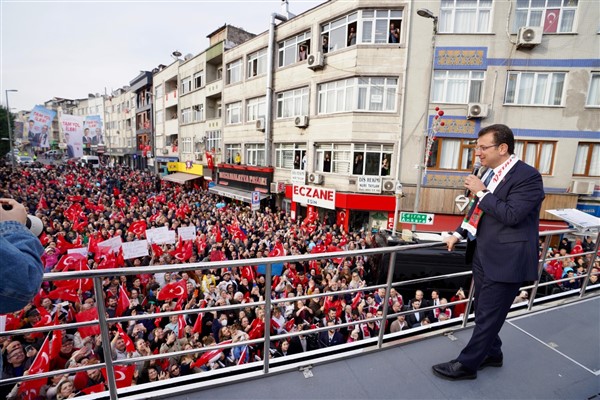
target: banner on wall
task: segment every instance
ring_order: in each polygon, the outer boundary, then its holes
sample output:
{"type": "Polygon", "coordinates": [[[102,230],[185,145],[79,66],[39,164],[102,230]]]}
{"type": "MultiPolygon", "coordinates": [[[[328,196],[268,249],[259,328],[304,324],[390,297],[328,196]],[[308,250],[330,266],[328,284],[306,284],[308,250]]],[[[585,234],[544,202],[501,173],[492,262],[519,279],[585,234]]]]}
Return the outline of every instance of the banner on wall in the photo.
{"type": "Polygon", "coordinates": [[[30,114],[27,125],[27,138],[32,147],[41,148],[49,148],[50,146],[49,142],[50,136],[50,129],[52,122],[56,115],[55,111],[50,110],[38,105],[33,108],[30,114]]]}
{"type": "Polygon", "coordinates": [[[64,114],[59,118],[63,133],[63,142],[66,147],[66,151],[68,158],[79,158],[83,156],[83,144],[84,118],[81,116],[76,116],[64,114]]]}
{"type": "Polygon", "coordinates": [[[94,115],[90,116],[86,116],[84,123],[84,130],[83,143],[93,145],[104,144],[103,125],[102,119],[100,115],[94,115]]]}

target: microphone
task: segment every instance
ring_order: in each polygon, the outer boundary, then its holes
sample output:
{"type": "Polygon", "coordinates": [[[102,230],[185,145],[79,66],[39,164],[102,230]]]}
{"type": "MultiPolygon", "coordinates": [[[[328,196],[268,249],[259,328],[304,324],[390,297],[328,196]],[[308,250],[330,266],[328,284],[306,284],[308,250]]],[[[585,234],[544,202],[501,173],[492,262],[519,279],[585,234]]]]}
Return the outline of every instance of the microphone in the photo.
{"type": "MultiPolygon", "coordinates": [[[[37,217],[32,215],[27,215],[27,219],[25,225],[30,231],[34,236],[39,237],[43,230],[43,224],[41,220],[37,217]]],[[[12,205],[8,204],[2,204],[3,209],[8,211],[12,209],[12,205]]]]}
{"type": "MultiPolygon", "coordinates": [[[[474,163],[473,168],[472,175],[479,176],[478,174],[481,167],[481,163],[478,158],[474,163]]],[[[467,187],[464,194],[465,197],[469,197],[470,191],[467,187]]]]}

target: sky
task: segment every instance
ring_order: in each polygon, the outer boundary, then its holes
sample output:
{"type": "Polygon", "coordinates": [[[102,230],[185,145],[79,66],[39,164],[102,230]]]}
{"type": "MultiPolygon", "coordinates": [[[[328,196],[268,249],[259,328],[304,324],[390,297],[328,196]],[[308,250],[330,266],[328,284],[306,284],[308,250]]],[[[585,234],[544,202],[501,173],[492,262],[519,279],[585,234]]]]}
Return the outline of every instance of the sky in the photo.
{"type": "MultiPolygon", "coordinates": [[[[176,50],[185,55],[202,53],[209,45],[207,35],[227,23],[257,34],[268,31],[271,12],[282,13],[281,0],[218,0],[158,1],[96,0],[60,1],[0,0],[0,74],[1,104],[6,105],[5,90],[18,90],[8,94],[11,111],[30,110],[36,105],[56,97],[75,99],[87,98],[88,93],[101,93],[125,86],[143,70],[149,71],[161,64],[169,65],[174,61],[170,54],[176,50]]],[[[289,0],[289,10],[297,15],[320,4],[326,0],[289,0]]]]}

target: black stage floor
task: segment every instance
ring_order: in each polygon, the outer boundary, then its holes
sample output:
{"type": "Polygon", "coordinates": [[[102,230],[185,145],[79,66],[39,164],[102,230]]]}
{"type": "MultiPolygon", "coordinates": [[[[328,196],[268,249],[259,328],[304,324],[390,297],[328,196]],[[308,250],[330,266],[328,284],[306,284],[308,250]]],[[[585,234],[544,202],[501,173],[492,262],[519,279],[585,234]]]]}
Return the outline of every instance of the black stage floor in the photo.
{"type": "Polygon", "coordinates": [[[513,318],[506,322],[501,332],[503,342],[504,364],[503,368],[487,368],[479,373],[477,380],[452,382],[439,379],[431,373],[431,365],[453,359],[470,338],[472,327],[447,336],[437,336],[334,362],[316,365],[312,369],[313,377],[305,378],[303,373],[296,370],[252,380],[210,388],[191,393],[168,397],[175,400],[192,399],[287,399],[479,399],[600,399],[600,297],[594,297],[583,301],[513,318]]]}

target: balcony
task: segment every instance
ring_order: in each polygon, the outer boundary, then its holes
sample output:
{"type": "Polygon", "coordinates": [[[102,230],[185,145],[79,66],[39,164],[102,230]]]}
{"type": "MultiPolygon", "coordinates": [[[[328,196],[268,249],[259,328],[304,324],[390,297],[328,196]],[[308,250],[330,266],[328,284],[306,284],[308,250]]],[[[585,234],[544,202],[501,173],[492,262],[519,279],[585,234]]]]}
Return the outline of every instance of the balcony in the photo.
{"type": "Polygon", "coordinates": [[[176,106],[178,103],[178,94],[176,89],[165,93],[164,98],[164,107],[167,108],[172,106],[176,106]]]}
{"type": "Polygon", "coordinates": [[[222,121],[221,117],[219,117],[217,118],[207,119],[206,122],[206,129],[209,130],[220,130],[222,126],[222,121]]]}
{"type": "Polygon", "coordinates": [[[177,135],[178,131],[178,119],[177,118],[166,121],[165,126],[165,135],[169,136],[172,135],[177,135]]]}
{"type": "Polygon", "coordinates": [[[222,94],[223,86],[223,79],[218,79],[206,85],[205,89],[206,91],[206,97],[209,98],[221,98],[222,94]]]}

